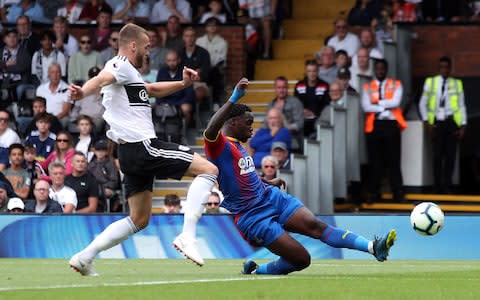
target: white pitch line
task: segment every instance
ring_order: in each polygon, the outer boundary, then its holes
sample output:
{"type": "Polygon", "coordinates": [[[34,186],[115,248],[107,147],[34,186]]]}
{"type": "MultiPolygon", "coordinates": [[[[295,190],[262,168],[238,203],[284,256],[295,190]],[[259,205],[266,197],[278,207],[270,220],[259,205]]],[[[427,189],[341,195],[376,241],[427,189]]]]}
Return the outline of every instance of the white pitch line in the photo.
{"type": "Polygon", "coordinates": [[[93,283],[89,284],[81,284],[42,286],[33,286],[11,287],[6,287],[0,288],[0,292],[8,291],[25,290],[44,290],[53,289],[76,288],[105,287],[111,287],[134,286],[142,286],[174,284],[206,283],[217,282],[249,281],[266,280],[270,280],[285,279],[285,276],[272,276],[264,277],[252,276],[249,278],[231,278],[209,279],[184,280],[160,281],[150,281],[130,282],[108,283],[103,283],[97,284],[93,283]]]}

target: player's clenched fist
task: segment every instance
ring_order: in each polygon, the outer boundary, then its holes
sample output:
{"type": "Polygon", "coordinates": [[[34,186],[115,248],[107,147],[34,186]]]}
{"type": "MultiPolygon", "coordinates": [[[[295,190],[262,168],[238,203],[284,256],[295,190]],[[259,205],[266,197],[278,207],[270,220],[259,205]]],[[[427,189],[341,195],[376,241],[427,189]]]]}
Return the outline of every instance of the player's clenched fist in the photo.
{"type": "Polygon", "coordinates": [[[73,84],[71,84],[68,88],[71,101],[72,100],[79,100],[83,98],[83,92],[81,87],[77,85],[73,84]]]}

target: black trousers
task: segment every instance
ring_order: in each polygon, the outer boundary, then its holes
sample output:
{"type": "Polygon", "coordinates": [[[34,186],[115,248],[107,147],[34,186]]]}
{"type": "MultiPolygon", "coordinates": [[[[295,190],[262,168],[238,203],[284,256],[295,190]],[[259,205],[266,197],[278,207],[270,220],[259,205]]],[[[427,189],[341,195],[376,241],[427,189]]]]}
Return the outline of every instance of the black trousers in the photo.
{"type": "Polygon", "coordinates": [[[438,190],[447,189],[452,185],[452,178],[455,164],[457,143],[456,132],[458,128],[453,119],[450,118],[444,121],[436,121],[433,136],[433,155],[434,159],[433,163],[435,188],[438,190]]]}
{"type": "Polygon", "coordinates": [[[370,194],[379,194],[381,181],[386,168],[388,168],[389,180],[392,193],[401,193],[403,184],[403,181],[401,171],[401,142],[400,129],[396,121],[392,120],[375,120],[373,132],[366,134],[368,156],[369,174],[367,181],[367,189],[370,194]]]}

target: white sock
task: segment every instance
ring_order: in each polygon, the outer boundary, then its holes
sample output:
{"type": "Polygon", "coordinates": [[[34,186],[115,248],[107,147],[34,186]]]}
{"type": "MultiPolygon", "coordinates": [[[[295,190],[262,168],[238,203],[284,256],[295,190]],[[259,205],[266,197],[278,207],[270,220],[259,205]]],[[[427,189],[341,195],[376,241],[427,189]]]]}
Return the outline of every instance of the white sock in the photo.
{"type": "Polygon", "coordinates": [[[368,244],[368,251],[370,254],[374,254],[373,243],[373,241],[370,241],[368,244]]]}
{"type": "Polygon", "coordinates": [[[186,202],[184,210],[184,222],[183,229],[182,233],[187,235],[192,238],[195,238],[196,234],[196,226],[198,221],[202,214],[206,203],[213,187],[216,182],[216,176],[209,174],[200,174],[193,180],[191,185],[188,190],[186,202]]]}
{"type": "Polygon", "coordinates": [[[110,248],[120,243],[125,240],[131,235],[139,231],[134,224],[130,218],[131,217],[126,217],[115,222],[111,224],[92,241],[80,254],[82,258],[90,261],[94,259],[96,255],[100,252],[110,248]]]}

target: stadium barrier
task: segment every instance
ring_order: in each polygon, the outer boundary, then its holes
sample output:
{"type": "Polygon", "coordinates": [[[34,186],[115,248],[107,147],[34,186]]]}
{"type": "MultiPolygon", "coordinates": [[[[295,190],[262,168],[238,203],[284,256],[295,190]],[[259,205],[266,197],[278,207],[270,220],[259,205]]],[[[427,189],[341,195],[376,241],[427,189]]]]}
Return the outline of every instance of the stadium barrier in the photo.
{"type": "MultiPolygon", "coordinates": [[[[414,232],[410,225],[409,216],[405,215],[379,216],[336,215],[334,216],[319,216],[324,222],[356,232],[372,239],[375,234],[383,233],[394,227],[398,233],[398,240],[391,252],[390,260],[401,259],[480,259],[480,240],[471,237],[480,226],[480,215],[447,215],[445,228],[435,236],[425,237],[414,232]]],[[[49,216],[29,215],[0,215],[0,257],[23,258],[67,258],[84,247],[110,223],[124,217],[120,215],[53,215],[49,216]]],[[[148,227],[117,246],[100,254],[99,258],[182,258],[171,246],[174,237],[182,231],[183,215],[154,215],[148,227]]],[[[197,229],[200,252],[206,258],[220,259],[265,258],[273,258],[269,251],[263,248],[256,249],[243,240],[233,223],[230,215],[205,215],[200,221],[197,229]]],[[[309,251],[313,259],[372,259],[371,255],[351,250],[332,248],[317,240],[298,235],[294,235],[309,251]]]]}

